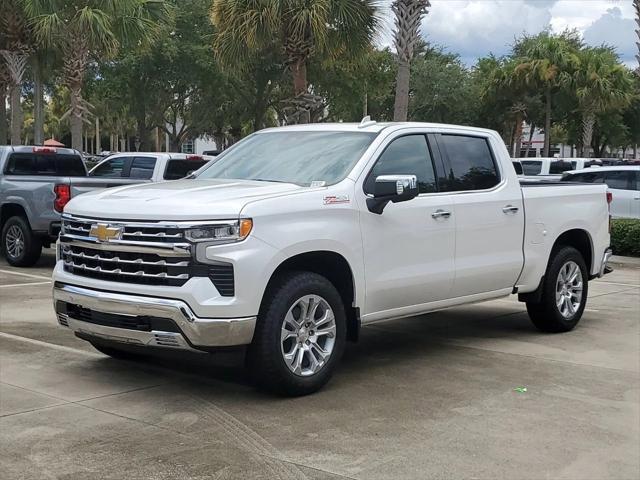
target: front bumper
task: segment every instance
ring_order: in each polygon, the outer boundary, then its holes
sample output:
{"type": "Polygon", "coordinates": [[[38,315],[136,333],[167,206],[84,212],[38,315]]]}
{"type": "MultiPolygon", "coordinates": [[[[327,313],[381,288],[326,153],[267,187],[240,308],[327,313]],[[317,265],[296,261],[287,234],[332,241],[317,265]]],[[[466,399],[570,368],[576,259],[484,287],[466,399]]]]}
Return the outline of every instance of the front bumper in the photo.
{"type": "Polygon", "coordinates": [[[188,305],[180,300],[107,292],[56,282],[53,289],[53,299],[59,323],[83,337],[92,337],[134,345],[189,350],[207,350],[211,348],[251,344],[255,327],[256,317],[228,318],[205,318],[197,317],[188,305]],[[114,319],[123,318],[123,325],[139,324],[154,318],[161,324],[176,325],[171,331],[149,328],[119,328],[100,320],[105,317],[114,319]],[[69,309],[68,306],[81,307],[82,315],[76,314],[74,309],[69,309]]]}

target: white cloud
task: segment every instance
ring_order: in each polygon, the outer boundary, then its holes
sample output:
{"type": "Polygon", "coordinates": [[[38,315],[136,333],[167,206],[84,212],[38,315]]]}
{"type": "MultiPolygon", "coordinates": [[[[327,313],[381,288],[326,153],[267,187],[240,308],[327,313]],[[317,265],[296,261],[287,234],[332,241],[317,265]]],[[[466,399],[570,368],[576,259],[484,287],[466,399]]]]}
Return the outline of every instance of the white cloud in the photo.
{"type": "MultiPolygon", "coordinates": [[[[616,46],[623,60],[628,63],[632,62],[635,46],[633,20],[634,13],[631,0],[431,0],[431,8],[423,23],[421,32],[427,40],[461,56],[464,62],[470,65],[479,57],[493,53],[497,55],[506,54],[515,38],[524,33],[535,34],[547,28],[557,33],[567,28],[579,30],[588,44],[607,43],[616,46]]],[[[389,7],[391,0],[382,1],[384,29],[378,41],[383,46],[392,45],[393,16],[389,7]]]]}

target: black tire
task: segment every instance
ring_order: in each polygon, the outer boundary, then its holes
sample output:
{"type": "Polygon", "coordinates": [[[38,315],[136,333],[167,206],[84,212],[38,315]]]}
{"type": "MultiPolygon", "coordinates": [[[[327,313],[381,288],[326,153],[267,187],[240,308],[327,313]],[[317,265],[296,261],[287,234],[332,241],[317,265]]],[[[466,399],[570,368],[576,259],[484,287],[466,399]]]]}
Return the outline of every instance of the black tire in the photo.
{"type": "Polygon", "coordinates": [[[116,347],[108,346],[98,343],[90,342],[93,347],[100,352],[115,359],[122,360],[136,360],[142,358],[141,354],[117,348],[116,347]]]}
{"type": "Polygon", "coordinates": [[[576,248],[564,246],[553,251],[543,282],[541,298],[539,302],[526,302],[527,310],[530,318],[536,327],[543,332],[556,333],[571,331],[581,319],[586,304],[588,293],[588,270],[583,256],[576,248]],[[582,293],[579,305],[572,314],[568,310],[569,316],[563,315],[556,299],[556,288],[560,271],[569,262],[573,262],[579,267],[582,279],[582,293]]]}
{"type": "Polygon", "coordinates": [[[19,216],[13,216],[6,221],[2,229],[1,236],[1,248],[4,255],[10,265],[18,267],[28,267],[32,266],[39,260],[42,250],[42,243],[41,239],[34,235],[27,220],[23,217],[19,216]],[[23,244],[19,253],[14,255],[9,247],[10,237],[19,230],[23,244]]]}
{"type": "MultiPolygon", "coordinates": [[[[309,272],[286,272],[277,278],[267,292],[259,313],[253,340],[247,351],[247,364],[254,382],[262,388],[281,395],[294,396],[306,395],[315,392],[329,381],[344,351],[346,339],[346,316],[342,298],[332,283],[323,276],[309,272]],[[282,328],[287,314],[305,295],[316,295],[325,301],[333,312],[335,321],[335,336],[328,337],[333,339],[333,350],[324,364],[317,372],[304,376],[294,373],[285,362],[281,337],[282,328]]],[[[304,353],[307,362],[311,353],[304,353]]],[[[295,337],[292,342],[298,342],[295,337]]],[[[321,347],[326,348],[326,343],[321,347]]],[[[307,332],[313,333],[313,329],[307,332]]]]}

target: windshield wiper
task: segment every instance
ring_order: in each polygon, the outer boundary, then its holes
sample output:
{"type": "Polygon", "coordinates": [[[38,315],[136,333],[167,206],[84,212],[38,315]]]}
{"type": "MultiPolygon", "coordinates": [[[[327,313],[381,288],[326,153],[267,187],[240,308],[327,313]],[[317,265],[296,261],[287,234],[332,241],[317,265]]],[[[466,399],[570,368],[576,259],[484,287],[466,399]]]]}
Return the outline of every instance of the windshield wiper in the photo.
{"type": "Polygon", "coordinates": [[[281,180],[265,179],[258,178],[254,178],[249,180],[255,181],[268,182],[281,183],[285,183],[299,185],[299,184],[294,182],[281,180]]]}

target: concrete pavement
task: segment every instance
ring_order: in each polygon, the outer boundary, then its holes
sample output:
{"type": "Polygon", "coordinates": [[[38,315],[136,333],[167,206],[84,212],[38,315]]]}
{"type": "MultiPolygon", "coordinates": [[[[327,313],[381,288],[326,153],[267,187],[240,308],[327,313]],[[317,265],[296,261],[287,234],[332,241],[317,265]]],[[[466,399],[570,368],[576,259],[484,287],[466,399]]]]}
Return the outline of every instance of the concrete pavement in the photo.
{"type": "Polygon", "coordinates": [[[57,326],[51,309],[49,274],[54,261],[49,253],[35,269],[14,269],[0,262],[0,472],[3,479],[210,479],[414,479],[419,478],[640,479],[640,268],[622,268],[591,284],[590,299],[583,319],[576,331],[558,335],[542,335],[532,328],[522,304],[510,298],[364,328],[359,344],[349,344],[342,366],[328,387],[313,396],[295,399],[275,398],[252,389],[243,370],[241,354],[166,356],[134,362],[112,360],[57,326]],[[525,394],[514,391],[515,387],[527,387],[525,394]]]}

